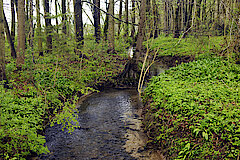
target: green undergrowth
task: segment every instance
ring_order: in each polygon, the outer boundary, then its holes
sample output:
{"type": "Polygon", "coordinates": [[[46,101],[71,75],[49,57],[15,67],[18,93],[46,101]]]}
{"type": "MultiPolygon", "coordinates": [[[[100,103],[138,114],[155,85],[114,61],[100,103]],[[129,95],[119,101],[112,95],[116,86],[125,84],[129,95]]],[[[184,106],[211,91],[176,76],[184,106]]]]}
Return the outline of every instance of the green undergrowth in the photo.
{"type": "Polygon", "coordinates": [[[53,43],[53,49],[52,54],[44,53],[44,56],[38,56],[37,51],[33,49],[35,63],[33,63],[32,51],[29,49],[26,50],[25,59],[25,63],[22,67],[22,71],[17,71],[15,61],[11,57],[7,46],[6,71],[9,83],[9,89],[3,88],[3,85],[0,85],[0,110],[1,114],[0,129],[0,159],[28,159],[28,155],[37,155],[48,152],[48,148],[44,146],[45,140],[43,134],[44,129],[50,122],[51,126],[57,123],[62,125],[62,129],[67,129],[70,133],[76,128],[80,127],[77,121],[77,116],[75,107],[80,95],[85,95],[96,90],[96,85],[101,84],[119,74],[122,70],[126,61],[126,54],[124,49],[125,45],[120,42],[116,50],[117,53],[111,55],[107,53],[107,45],[103,42],[97,45],[92,39],[86,39],[83,48],[77,53],[74,52],[74,42],[70,41],[61,41],[55,36],[53,43]]]}
{"type": "MultiPolygon", "coordinates": [[[[207,56],[211,56],[219,52],[221,48],[221,44],[225,43],[224,42],[224,38],[220,36],[211,37],[205,36],[201,36],[196,38],[192,36],[190,36],[186,38],[182,38],[181,40],[177,38],[172,38],[172,36],[166,36],[162,35],[157,38],[153,40],[149,40],[148,45],[149,43],[149,47],[151,50],[155,50],[159,49],[158,56],[172,56],[176,55],[181,56],[190,56],[195,55],[197,59],[198,58],[206,57],[207,56]]],[[[147,42],[144,42],[145,46],[147,45],[147,42]]]]}
{"type": "Polygon", "coordinates": [[[205,59],[183,64],[168,70],[164,73],[152,78],[152,79],[145,91],[143,101],[148,108],[145,115],[145,122],[146,130],[149,134],[152,142],[162,148],[166,155],[172,159],[237,159],[240,155],[240,70],[240,66],[222,59],[218,58],[216,59],[205,59]]]}

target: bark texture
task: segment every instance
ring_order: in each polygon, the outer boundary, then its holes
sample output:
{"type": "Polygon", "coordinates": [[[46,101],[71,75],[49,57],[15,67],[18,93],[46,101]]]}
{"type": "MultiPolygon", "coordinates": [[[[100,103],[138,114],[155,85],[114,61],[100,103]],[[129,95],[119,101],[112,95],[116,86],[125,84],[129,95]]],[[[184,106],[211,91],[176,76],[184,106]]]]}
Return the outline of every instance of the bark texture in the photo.
{"type": "MultiPolygon", "coordinates": [[[[114,26],[114,18],[110,16],[109,16],[108,31],[108,44],[109,52],[113,53],[115,48],[114,41],[115,43],[114,33],[115,35],[114,26]]],[[[109,14],[114,15],[114,0],[110,0],[109,7],[109,14]]]]}
{"type": "Polygon", "coordinates": [[[18,42],[17,53],[17,57],[16,64],[18,69],[21,69],[22,65],[23,64],[24,64],[25,45],[25,38],[26,40],[25,33],[25,16],[26,18],[25,13],[25,0],[18,0],[18,42]]]}
{"type": "Polygon", "coordinates": [[[1,45],[0,50],[0,81],[6,80],[5,65],[5,42],[4,27],[4,23],[3,8],[3,0],[0,0],[0,47],[1,45]]]}
{"type": "Polygon", "coordinates": [[[5,34],[6,32],[7,39],[9,43],[11,52],[11,55],[15,60],[16,58],[17,57],[15,48],[14,43],[12,39],[12,37],[10,33],[9,27],[7,21],[4,11],[3,12],[4,22],[5,34]]]}
{"type": "MultiPolygon", "coordinates": [[[[123,0],[120,0],[119,13],[119,18],[121,21],[122,18],[122,8],[123,0]]],[[[120,20],[118,23],[118,36],[120,36],[121,30],[121,22],[120,20]]]]}
{"type": "Polygon", "coordinates": [[[66,22],[67,18],[66,20],[66,0],[62,0],[62,31],[65,35],[67,33],[66,22]]]}
{"type": "Polygon", "coordinates": [[[140,10],[140,17],[138,29],[137,42],[136,47],[136,51],[133,57],[133,59],[137,59],[136,60],[140,59],[140,57],[142,53],[143,48],[143,44],[145,32],[145,28],[146,24],[145,25],[146,17],[146,0],[142,0],[140,10]]]}
{"type": "Polygon", "coordinates": [[[44,0],[44,4],[45,20],[46,29],[47,41],[47,52],[50,53],[52,52],[52,34],[51,36],[52,31],[52,27],[51,22],[50,13],[49,6],[50,8],[49,4],[49,0],[44,0]]]}
{"type": "Polygon", "coordinates": [[[41,29],[40,14],[40,7],[39,0],[36,0],[36,7],[37,21],[37,34],[36,32],[37,36],[38,50],[38,52],[39,56],[43,56],[42,43],[42,39],[41,35],[42,37],[41,31],[42,33],[41,29]]]}
{"type": "Polygon", "coordinates": [[[174,38],[179,38],[180,34],[180,24],[179,26],[180,16],[179,17],[180,13],[179,15],[180,9],[180,0],[177,0],[177,6],[175,12],[175,16],[174,23],[175,27],[174,28],[174,38]]]}
{"type": "Polygon", "coordinates": [[[76,37],[77,49],[80,49],[81,47],[84,43],[83,38],[84,40],[83,33],[83,28],[82,13],[82,4],[81,0],[75,0],[74,8],[75,24],[75,33],[76,37]]]}
{"type": "Polygon", "coordinates": [[[13,43],[15,40],[15,13],[14,4],[14,0],[11,0],[11,35],[13,43]]]}
{"type": "Polygon", "coordinates": [[[100,10],[97,8],[100,8],[100,0],[94,0],[94,4],[97,6],[94,6],[94,21],[95,35],[96,42],[99,43],[100,39],[101,32],[100,21],[100,10]]]}

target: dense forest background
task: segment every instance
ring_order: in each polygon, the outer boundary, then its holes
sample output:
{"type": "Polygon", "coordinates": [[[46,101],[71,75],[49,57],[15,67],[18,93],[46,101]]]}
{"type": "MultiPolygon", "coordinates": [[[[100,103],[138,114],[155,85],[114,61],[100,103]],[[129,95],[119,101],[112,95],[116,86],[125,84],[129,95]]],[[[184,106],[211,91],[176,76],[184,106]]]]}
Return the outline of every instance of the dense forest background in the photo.
{"type": "MultiPolygon", "coordinates": [[[[48,149],[44,146],[45,140],[43,135],[44,127],[49,123],[58,123],[70,131],[79,127],[77,123],[73,126],[72,121],[76,122],[76,117],[72,114],[79,97],[98,90],[107,83],[113,86],[128,86],[137,87],[140,95],[151,66],[163,57],[175,57],[173,64],[178,65],[182,63],[181,56],[190,59],[189,61],[208,58],[220,57],[224,63],[238,65],[240,61],[240,0],[234,0],[108,0],[103,1],[97,0],[57,0],[53,1],[45,0],[0,0],[0,78],[1,84],[0,88],[1,108],[0,134],[1,146],[0,156],[4,159],[19,158],[26,158],[30,155],[46,153],[48,149]],[[2,6],[10,4],[10,11],[2,6]],[[134,51],[133,56],[127,51],[134,51]]],[[[234,139],[228,147],[235,152],[226,154],[230,157],[239,158],[239,148],[240,144],[235,142],[239,141],[239,121],[235,120],[234,139]]],[[[236,102],[228,102],[238,107],[238,93],[236,93],[236,102]]],[[[189,151],[188,144],[182,144],[183,148],[189,151]]],[[[235,81],[239,82],[236,77],[240,74],[236,71],[235,81]]],[[[201,135],[206,138],[207,130],[201,135]]],[[[189,152],[181,152],[185,156],[189,152]]],[[[224,138],[222,142],[228,141],[224,138]]]]}

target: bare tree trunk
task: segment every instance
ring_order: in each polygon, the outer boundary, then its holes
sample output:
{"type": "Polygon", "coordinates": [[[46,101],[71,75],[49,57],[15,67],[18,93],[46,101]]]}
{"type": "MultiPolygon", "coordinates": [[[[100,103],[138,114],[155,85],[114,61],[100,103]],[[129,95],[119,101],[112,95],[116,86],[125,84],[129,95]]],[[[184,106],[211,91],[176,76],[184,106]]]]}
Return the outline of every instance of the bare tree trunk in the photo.
{"type": "Polygon", "coordinates": [[[15,39],[15,15],[14,4],[14,0],[11,0],[11,23],[12,21],[11,26],[11,34],[12,40],[14,43],[15,39]]]}
{"type": "Polygon", "coordinates": [[[128,8],[128,2],[130,1],[126,0],[125,1],[125,14],[126,12],[125,19],[126,22],[125,27],[125,37],[128,38],[129,32],[129,25],[128,20],[129,18],[128,17],[129,13],[128,8]]]}
{"type": "MultiPolygon", "coordinates": [[[[108,43],[109,53],[114,53],[115,47],[115,40],[114,36],[115,38],[114,23],[114,18],[110,16],[109,17],[108,32],[108,43]]],[[[110,0],[109,7],[109,11],[108,13],[114,16],[114,0],[110,0]]]]}
{"type": "Polygon", "coordinates": [[[42,36],[41,32],[41,28],[40,15],[40,7],[39,0],[36,0],[36,10],[37,14],[36,12],[37,16],[37,34],[38,48],[38,52],[39,56],[43,56],[42,44],[42,40],[41,36],[42,36]]]}
{"type": "MultiPolygon", "coordinates": [[[[67,16],[66,14],[66,25],[68,25],[67,30],[67,36],[70,37],[71,33],[71,16],[67,16]]],[[[72,0],[68,0],[67,3],[67,13],[68,13],[72,12],[70,10],[70,1],[72,0]]]]}
{"type": "Polygon", "coordinates": [[[58,19],[58,15],[57,17],[58,13],[58,0],[55,0],[55,11],[56,19],[55,17],[56,23],[57,28],[56,26],[56,32],[59,33],[58,30],[59,32],[58,24],[59,26],[58,19]]]}
{"type": "Polygon", "coordinates": [[[14,0],[17,13],[18,15],[18,0],[14,0]]]}
{"type": "Polygon", "coordinates": [[[174,24],[175,25],[174,30],[174,38],[179,38],[180,34],[179,27],[179,21],[180,17],[179,19],[180,4],[180,0],[177,0],[177,6],[175,11],[175,15],[174,24]]]}
{"type": "Polygon", "coordinates": [[[25,10],[25,16],[26,14],[25,23],[25,27],[26,33],[29,33],[29,0],[25,0],[25,7],[26,5],[25,10]]]}
{"type": "Polygon", "coordinates": [[[202,8],[202,22],[204,23],[206,19],[207,16],[206,11],[206,2],[207,4],[206,0],[204,0],[202,8]]]}
{"type": "Polygon", "coordinates": [[[200,29],[201,21],[200,23],[201,17],[201,6],[202,0],[197,0],[196,9],[196,19],[197,17],[196,21],[197,19],[196,24],[196,29],[199,30],[200,29]]]}
{"type": "Polygon", "coordinates": [[[17,54],[16,56],[16,51],[14,46],[14,42],[12,41],[12,37],[11,37],[9,28],[6,17],[4,12],[3,10],[4,24],[5,31],[7,38],[7,39],[9,43],[11,51],[11,55],[15,60],[16,58],[17,54]]]}
{"type": "Polygon", "coordinates": [[[108,33],[109,21],[109,15],[106,15],[106,18],[104,24],[104,39],[107,40],[108,33]]]}
{"type": "MultiPolygon", "coordinates": [[[[136,15],[135,10],[135,0],[132,0],[132,23],[134,23],[135,25],[136,20],[136,16],[135,13],[136,15]]],[[[133,41],[134,44],[135,42],[135,26],[133,25],[132,24],[131,37],[133,41]]]]}
{"type": "MultiPolygon", "coordinates": [[[[185,17],[186,21],[186,31],[191,27],[192,21],[192,15],[194,3],[194,0],[189,0],[188,3],[188,7],[187,8],[189,9],[187,9],[185,17]]],[[[188,33],[185,33],[184,35],[184,39],[186,37],[188,33]]]]}
{"type": "Polygon", "coordinates": [[[4,29],[4,25],[3,21],[4,23],[3,7],[3,0],[0,0],[0,47],[1,45],[0,50],[0,81],[6,80],[5,64],[5,40],[4,29]]]}
{"type": "Polygon", "coordinates": [[[47,43],[47,53],[51,53],[52,51],[52,37],[51,32],[52,34],[52,28],[50,15],[49,4],[49,0],[44,0],[44,4],[45,20],[46,29],[47,43]]]}
{"type": "Polygon", "coordinates": [[[180,28],[180,32],[182,32],[184,27],[184,23],[183,25],[184,19],[184,15],[183,17],[184,13],[184,0],[183,0],[181,1],[180,2],[180,7],[181,5],[180,10],[180,18],[181,18],[179,22],[180,28]]]}
{"type": "Polygon", "coordinates": [[[18,41],[17,56],[16,65],[18,69],[21,69],[22,68],[22,64],[24,64],[24,61],[25,57],[24,59],[25,49],[25,0],[19,0],[18,5],[18,41]]]}
{"type": "Polygon", "coordinates": [[[175,29],[174,26],[175,28],[174,23],[174,14],[175,16],[174,12],[174,8],[171,0],[170,2],[170,6],[169,4],[170,8],[170,19],[169,17],[170,21],[170,29],[172,34],[175,29]]]}
{"type": "Polygon", "coordinates": [[[169,12],[168,1],[166,0],[164,0],[164,11],[165,11],[164,15],[165,19],[164,20],[164,24],[165,28],[164,28],[166,36],[168,36],[169,32],[168,33],[169,27],[169,12]]]}
{"type": "MultiPolygon", "coordinates": [[[[109,15],[106,15],[106,18],[104,22],[104,39],[107,40],[107,33],[108,35],[107,31],[108,33],[109,19],[109,15]]],[[[107,0],[105,1],[106,7],[107,12],[109,12],[109,6],[107,2],[107,0]]]]}
{"type": "Polygon", "coordinates": [[[95,33],[96,42],[99,43],[100,39],[101,32],[100,19],[100,9],[99,11],[100,5],[100,0],[95,0],[93,1],[96,6],[93,7],[94,11],[94,17],[93,15],[94,19],[94,23],[95,33]]]}
{"type": "Polygon", "coordinates": [[[29,18],[30,26],[29,40],[30,38],[29,43],[31,48],[32,56],[32,62],[35,63],[34,57],[33,42],[34,35],[33,22],[33,0],[30,0],[30,20],[29,18]]]}
{"type": "Polygon", "coordinates": [[[159,14],[160,15],[159,13],[158,15],[158,8],[156,2],[156,0],[153,0],[153,13],[154,17],[153,18],[154,24],[154,28],[153,33],[154,31],[153,35],[154,33],[154,38],[157,38],[158,36],[158,26],[160,22],[159,14]]]}
{"type": "Polygon", "coordinates": [[[84,44],[83,38],[84,40],[83,33],[83,28],[82,13],[82,1],[80,0],[75,0],[74,8],[75,24],[75,33],[76,37],[77,49],[78,51],[81,47],[82,49],[82,45],[84,44]]]}
{"type": "Polygon", "coordinates": [[[142,44],[144,40],[145,31],[146,23],[145,25],[146,17],[146,0],[142,0],[140,10],[140,17],[138,29],[137,41],[136,46],[136,51],[133,57],[133,59],[138,60],[140,59],[142,52],[143,48],[143,44],[142,44]]]}
{"type": "MultiPolygon", "coordinates": [[[[119,19],[121,20],[122,18],[122,8],[123,0],[120,0],[119,14],[119,19]]],[[[121,28],[121,21],[120,22],[119,20],[118,27],[118,38],[120,36],[121,28]]]]}
{"type": "Polygon", "coordinates": [[[65,35],[67,33],[66,28],[66,0],[62,0],[62,31],[65,35]]]}

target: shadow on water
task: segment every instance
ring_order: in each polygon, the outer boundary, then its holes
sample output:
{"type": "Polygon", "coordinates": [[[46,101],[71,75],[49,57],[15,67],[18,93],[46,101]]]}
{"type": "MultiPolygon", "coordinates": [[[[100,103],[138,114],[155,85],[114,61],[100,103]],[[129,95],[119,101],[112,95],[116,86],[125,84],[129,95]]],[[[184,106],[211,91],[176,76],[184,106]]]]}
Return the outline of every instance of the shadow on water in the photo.
{"type": "Polygon", "coordinates": [[[81,128],[75,130],[71,135],[66,131],[61,131],[61,126],[57,125],[46,129],[46,144],[50,150],[50,154],[39,157],[42,159],[59,159],[63,160],[72,159],[82,160],[95,159],[113,160],[123,159],[127,160],[142,159],[149,159],[158,160],[164,159],[162,155],[156,151],[146,149],[145,147],[147,139],[143,132],[140,114],[141,114],[141,106],[138,99],[137,92],[133,90],[115,90],[111,89],[106,91],[94,94],[84,100],[78,107],[79,111],[78,116],[79,116],[78,120],[81,128]]]}

